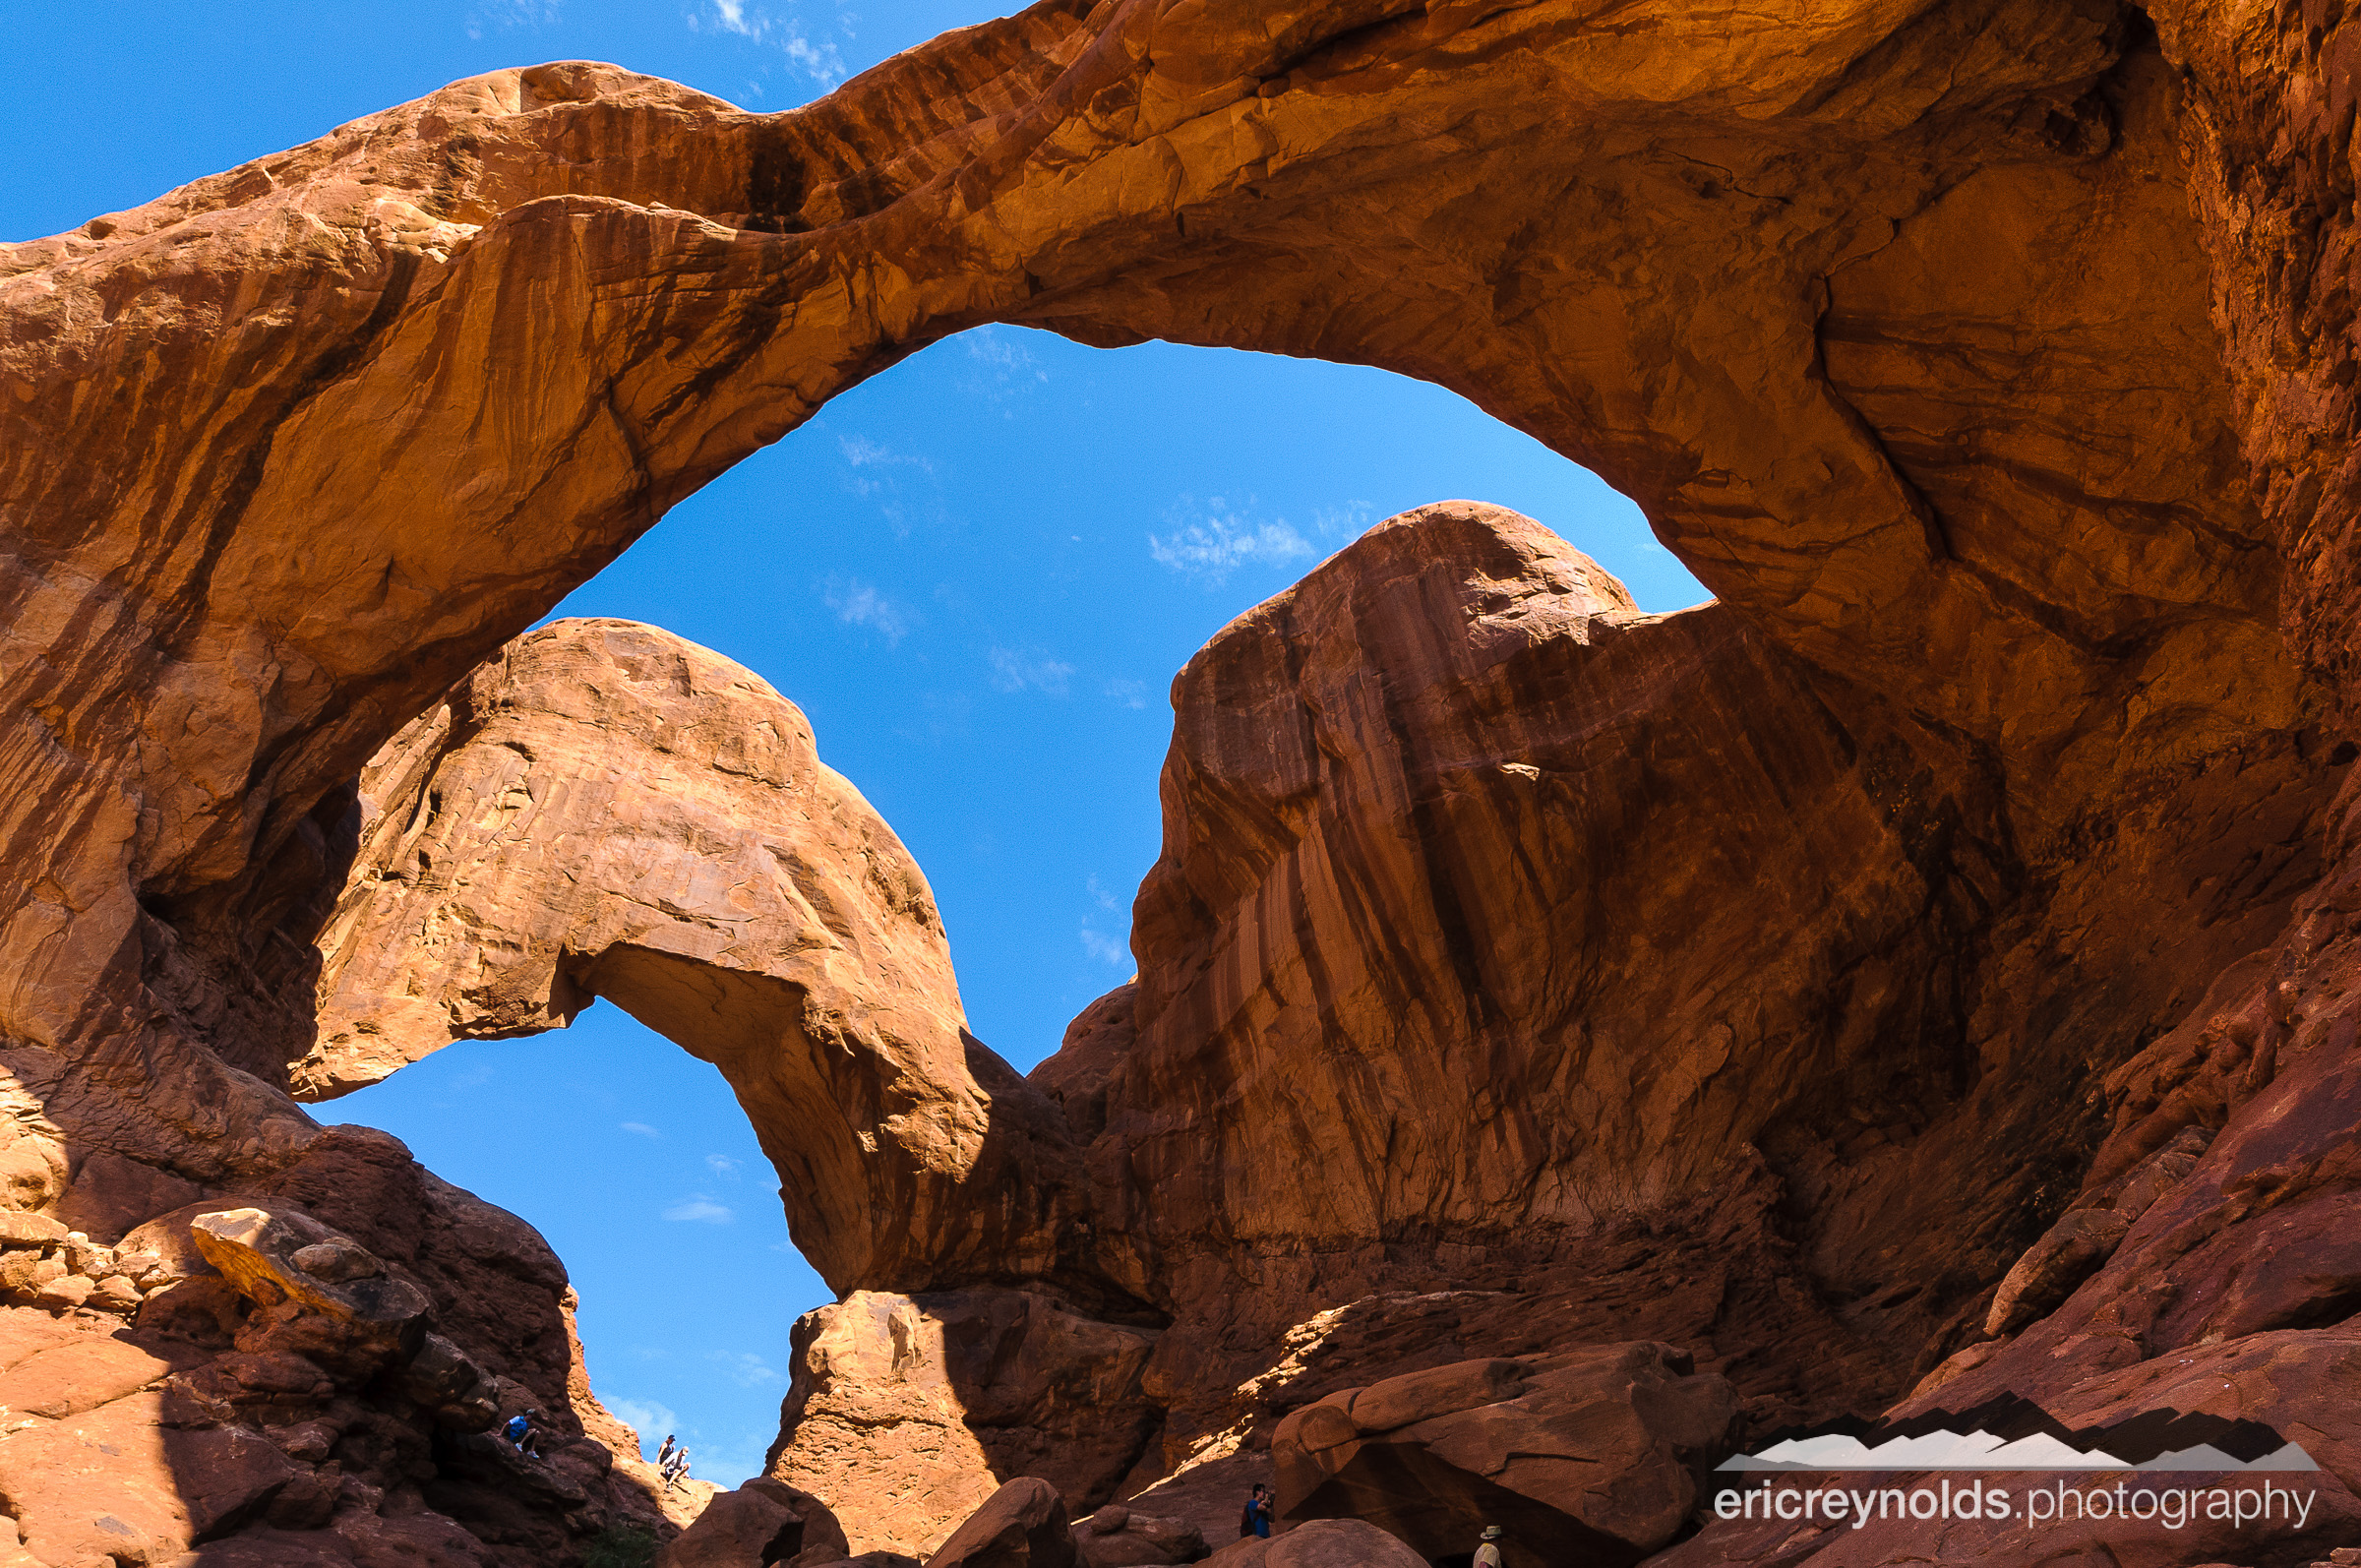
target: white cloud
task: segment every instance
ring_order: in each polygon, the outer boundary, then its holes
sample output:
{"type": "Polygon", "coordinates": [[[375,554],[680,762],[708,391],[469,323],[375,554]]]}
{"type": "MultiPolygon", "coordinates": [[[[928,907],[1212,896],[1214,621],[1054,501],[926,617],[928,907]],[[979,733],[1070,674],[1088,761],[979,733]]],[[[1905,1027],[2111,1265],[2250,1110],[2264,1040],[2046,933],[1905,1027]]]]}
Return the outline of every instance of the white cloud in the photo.
{"type": "Polygon", "coordinates": [[[812,41],[797,25],[789,23],[784,47],[789,60],[808,77],[823,87],[831,87],[842,80],[846,74],[837,46],[833,40],[812,41]]]}
{"type": "Polygon", "coordinates": [[[714,1224],[728,1224],[734,1219],[733,1210],[699,1193],[663,1211],[662,1218],[669,1222],[695,1222],[714,1224]]]}
{"type": "Polygon", "coordinates": [[[1274,567],[1311,559],[1318,553],[1284,517],[1260,522],[1241,514],[1217,496],[1201,508],[1184,496],[1166,513],[1167,533],[1148,535],[1151,558],[1168,569],[1211,581],[1219,581],[1240,565],[1274,567]]]}
{"type": "Polygon", "coordinates": [[[1338,508],[1314,510],[1313,524],[1323,541],[1335,543],[1349,542],[1367,530],[1375,519],[1375,508],[1370,502],[1357,500],[1345,502],[1338,508]]]}
{"type": "Polygon", "coordinates": [[[1034,382],[1045,383],[1050,379],[1030,352],[1014,335],[1016,329],[985,327],[966,332],[961,338],[970,356],[1010,374],[1029,373],[1034,382]]]}
{"type": "Polygon", "coordinates": [[[1048,658],[997,647],[988,654],[994,672],[990,681],[995,689],[1006,693],[1018,693],[1029,689],[1059,696],[1066,695],[1073,667],[1048,658]]]}
{"type": "Polygon", "coordinates": [[[851,466],[893,465],[912,466],[928,472],[933,472],[933,460],[921,454],[897,452],[862,435],[856,434],[838,440],[839,452],[851,466]]]}
{"type": "Polygon", "coordinates": [[[1103,909],[1114,910],[1120,907],[1117,895],[1104,887],[1094,874],[1087,878],[1087,888],[1095,902],[1103,909]]]}
{"type": "Polygon", "coordinates": [[[1085,924],[1079,931],[1080,940],[1087,954],[1098,961],[1117,966],[1127,965],[1131,960],[1131,955],[1122,941],[1100,933],[1085,924]]]}
{"type": "MultiPolygon", "coordinates": [[[[712,0],[712,10],[693,10],[686,19],[690,30],[703,32],[709,28],[759,44],[775,36],[790,66],[822,87],[832,87],[846,75],[838,46],[833,37],[813,38],[796,19],[776,20],[763,7],[741,0],[712,0]]],[[[522,0],[507,0],[514,5],[522,0]]]]}
{"type": "Polygon", "coordinates": [[[621,1130],[650,1138],[660,1138],[662,1135],[659,1130],[652,1126],[639,1121],[625,1121],[618,1124],[621,1130]]]}
{"type": "Polygon", "coordinates": [[[769,1435],[751,1431],[729,1445],[699,1448],[693,1458],[692,1473],[700,1478],[714,1481],[724,1486],[732,1486],[762,1474],[769,1435]]]}
{"type": "Polygon", "coordinates": [[[1104,686],[1105,694],[1132,710],[1146,707],[1147,687],[1143,682],[1121,679],[1109,679],[1104,686]]]}
{"type": "Polygon", "coordinates": [[[728,1156],[717,1154],[710,1154],[704,1158],[707,1166],[718,1175],[734,1179],[741,1167],[740,1162],[728,1156]]]}
{"type": "Polygon", "coordinates": [[[757,40],[768,30],[768,19],[759,13],[751,21],[747,17],[743,0],[714,0],[714,8],[723,30],[757,40]]]}
{"type": "Polygon", "coordinates": [[[712,1355],[712,1359],[723,1363],[729,1368],[730,1374],[741,1386],[755,1387],[783,1380],[781,1374],[770,1366],[757,1355],[717,1350],[712,1355]]]}
{"type": "Polygon", "coordinates": [[[557,22],[561,0],[480,0],[469,10],[465,26],[466,35],[472,39],[480,39],[484,26],[495,26],[504,30],[546,26],[557,22]]]}
{"type": "Polygon", "coordinates": [[[885,638],[889,646],[896,645],[922,619],[915,610],[892,602],[871,585],[854,578],[831,577],[823,591],[823,600],[842,623],[874,631],[885,638]]]}
{"type": "Polygon", "coordinates": [[[608,1398],[601,1401],[616,1417],[634,1428],[640,1438],[642,1458],[651,1458],[665,1435],[678,1434],[679,1418],[671,1409],[653,1400],[641,1401],[625,1398],[608,1398]]]}

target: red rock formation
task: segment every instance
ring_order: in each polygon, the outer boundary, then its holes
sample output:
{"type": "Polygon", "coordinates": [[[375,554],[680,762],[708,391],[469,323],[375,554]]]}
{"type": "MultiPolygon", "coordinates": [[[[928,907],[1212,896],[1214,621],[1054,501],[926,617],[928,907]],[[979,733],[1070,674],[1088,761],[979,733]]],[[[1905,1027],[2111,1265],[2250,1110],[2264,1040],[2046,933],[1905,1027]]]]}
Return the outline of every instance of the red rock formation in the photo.
{"type": "Polygon", "coordinates": [[[777,1166],[797,1246],[834,1286],[916,1289],[986,1274],[1055,1274],[1063,1225],[1059,1169],[1070,1156],[1059,1117],[967,1033],[942,929],[923,874],[856,789],[820,762],[804,715],[743,667],[649,627],[596,621],[557,623],[516,640],[391,741],[362,775],[360,843],[344,891],[323,931],[318,1037],[290,1071],[297,1093],[317,1099],[366,1084],[459,1038],[500,1038],[561,1026],[595,997],[605,997],[722,1070],[777,1166]]]}
{"type": "Polygon", "coordinates": [[[1537,1568],[1566,1560],[1633,1564],[1684,1535],[1700,1503],[1699,1473],[1725,1456],[1738,1405],[1732,1389],[1719,1376],[1693,1376],[1687,1356],[1660,1345],[1591,1346],[1545,1358],[1473,1360],[1400,1375],[1366,1388],[1340,1391],[1290,1415],[1274,1435],[1279,1512],[1290,1520],[1353,1518],[1378,1525],[1429,1561],[1465,1550],[1495,1527],[1507,1568],[1537,1568]]]}
{"type": "MultiPolygon", "coordinates": [[[[2347,841],[2320,820],[2346,762],[2354,614],[2349,25],[2331,9],[2006,1],[1616,11],[1343,1],[1308,10],[1054,0],[892,61],[811,108],[765,117],[603,66],[494,73],[56,238],[0,250],[0,1059],[11,1075],[0,1174],[11,1203],[113,1238],[191,1205],[296,1209],[414,1281],[451,1345],[562,1412],[573,1381],[555,1264],[393,1150],[319,1131],[283,1092],[315,1043],[314,947],[359,827],[345,787],[382,744],[696,485],[917,345],[988,319],[1117,344],[1151,335],[1370,362],[1452,386],[1630,492],[1720,602],[1677,618],[1634,618],[1571,555],[1507,523],[1443,513],[1392,531],[1224,635],[1183,678],[1166,858],[1142,894],[1139,987],[1044,1076],[1093,1141],[1091,1235],[1074,1181],[1012,1152],[1060,1146],[1037,1100],[934,1043],[897,1056],[936,1124],[871,1172],[835,1169],[807,1220],[848,1286],[957,1285],[969,1269],[1172,1316],[1139,1385],[1166,1431],[1136,1479],[1235,1459],[1346,1359],[1447,1360],[1643,1336],[1694,1346],[1766,1421],[1883,1403],[1948,1356],[1941,1395],[2008,1386],[2091,1412],[2197,1394],[2178,1353],[2260,1409],[2309,1420],[2341,1362],[2347,841]],[[2065,1211],[2124,1213],[2116,1183],[2191,1124],[2221,1130],[2064,1303],[1995,1352],[1972,1347],[2001,1280],[2065,1211]],[[1001,1176],[976,1231],[933,1205],[919,1148],[1001,1176]],[[912,1233],[875,1239],[841,1213],[867,1180],[922,1195],[912,1233]],[[1439,1317],[1448,1352],[1387,1340],[1439,1317]]],[[[429,1461],[427,1406],[371,1403],[328,1378],[347,1478],[430,1468],[453,1514],[335,1491],[335,1553],[564,1554],[612,1495],[572,1477],[496,1507],[490,1454],[429,1461]]],[[[200,1275],[140,1305],[140,1331],[194,1346],[261,1408],[321,1399],[273,1309],[200,1275]]],[[[32,1227],[0,1286],[55,1314],[145,1285],[32,1227]]],[[[240,1527],[270,1482],[223,1503],[199,1465],[142,1550],[240,1527]]],[[[106,1418],[244,1453],[258,1424],[234,1408],[190,1426],[130,1406],[106,1418]]],[[[564,1011],[538,971],[514,977],[528,1019],[564,1011]]],[[[1719,1527],[1684,1551],[1759,1548],[1719,1527]]],[[[1831,1550],[1902,1552],[1862,1531],[1831,1550]]]]}

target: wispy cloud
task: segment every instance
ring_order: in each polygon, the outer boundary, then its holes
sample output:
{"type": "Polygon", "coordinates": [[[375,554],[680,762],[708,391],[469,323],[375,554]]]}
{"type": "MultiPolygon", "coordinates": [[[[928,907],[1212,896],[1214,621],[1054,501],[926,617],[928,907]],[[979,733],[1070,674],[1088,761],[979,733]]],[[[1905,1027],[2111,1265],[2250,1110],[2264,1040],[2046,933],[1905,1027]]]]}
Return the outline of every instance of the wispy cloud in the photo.
{"type": "Polygon", "coordinates": [[[561,8],[559,0],[478,0],[467,13],[464,29],[469,39],[481,39],[485,27],[495,27],[506,30],[546,26],[556,23],[561,8]]]}
{"type": "Polygon", "coordinates": [[[928,472],[933,472],[933,460],[922,454],[898,452],[859,433],[838,439],[839,453],[854,467],[894,465],[915,467],[928,472]]]}
{"type": "Polygon", "coordinates": [[[991,685],[998,691],[1011,694],[1031,690],[1058,696],[1067,695],[1069,679],[1074,672],[1072,666],[1044,656],[995,646],[988,656],[992,667],[991,685]]]}
{"type": "Polygon", "coordinates": [[[718,1154],[710,1154],[705,1157],[705,1164],[717,1175],[734,1179],[741,1169],[741,1162],[727,1156],[718,1154]]]}
{"type": "Polygon", "coordinates": [[[702,1194],[698,1194],[663,1210],[662,1218],[669,1222],[692,1222],[713,1224],[728,1224],[734,1219],[734,1212],[728,1207],[714,1201],[702,1194]]]}
{"type": "Polygon", "coordinates": [[[762,1357],[754,1354],[725,1351],[715,1351],[711,1358],[725,1365],[734,1379],[743,1386],[753,1387],[782,1381],[782,1375],[764,1361],[762,1357]]]}
{"type": "Polygon", "coordinates": [[[743,0],[710,0],[709,9],[702,7],[688,14],[687,22],[691,31],[711,31],[738,36],[757,44],[776,43],[793,69],[821,87],[832,87],[846,75],[838,45],[833,35],[812,36],[796,18],[774,18],[765,7],[743,0]]]}
{"type": "Polygon", "coordinates": [[[992,325],[967,332],[960,337],[970,361],[971,374],[960,379],[960,391],[968,397],[1000,409],[1004,419],[1014,419],[1017,406],[1026,395],[1052,379],[1026,344],[1027,330],[992,325]]]}
{"type": "Polygon", "coordinates": [[[1312,515],[1314,528],[1324,542],[1341,545],[1350,542],[1367,530],[1376,519],[1374,505],[1366,501],[1356,500],[1344,502],[1339,507],[1316,509],[1312,515]]]}
{"type": "Polygon", "coordinates": [[[679,1418],[671,1409],[653,1400],[643,1401],[626,1398],[607,1398],[602,1401],[611,1414],[635,1429],[640,1438],[642,1459],[650,1458],[660,1446],[664,1436],[678,1434],[679,1418]]]}
{"type": "Polygon", "coordinates": [[[1317,553],[1311,543],[1284,518],[1259,520],[1230,506],[1224,498],[1214,497],[1202,506],[1184,495],[1165,513],[1166,532],[1148,534],[1149,554],[1160,566],[1209,582],[1220,582],[1239,566],[1279,567],[1312,559],[1317,553]]]}
{"type": "Polygon", "coordinates": [[[843,624],[864,628],[883,636],[890,647],[897,644],[923,619],[915,609],[892,602],[872,585],[855,578],[831,577],[823,590],[823,600],[843,624]]]}
{"type": "Polygon", "coordinates": [[[844,79],[846,73],[836,42],[830,38],[815,42],[800,28],[791,23],[787,26],[784,47],[790,62],[811,79],[822,86],[832,86],[844,79]]]}
{"type": "Polygon", "coordinates": [[[1095,960],[1112,965],[1122,966],[1132,962],[1129,950],[1123,941],[1097,931],[1086,923],[1079,930],[1081,943],[1086,953],[1095,960]]]}
{"type": "Polygon", "coordinates": [[[621,1130],[650,1138],[659,1138],[663,1136],[657,1128],[639,1121],[625,1121],[618,1124],[621,1130]]]}
{"type": "Polygon", "coordinates": [[[1148,689],[1145,683],[1139,681],[1111,678],[1104,683],[1103,689],[1106,694],[1128,708],[1140,709],[1146,706],[1148,689]]]}
{"type": "Polygon", "coordinates": [[[1048,383],[1049,377],[1032,354],[1015,336],[1016,329],[987,326],[965,332],[961,338],[970,357],[1004,371],[1027,375],[1037,383],[1048,383]]]}

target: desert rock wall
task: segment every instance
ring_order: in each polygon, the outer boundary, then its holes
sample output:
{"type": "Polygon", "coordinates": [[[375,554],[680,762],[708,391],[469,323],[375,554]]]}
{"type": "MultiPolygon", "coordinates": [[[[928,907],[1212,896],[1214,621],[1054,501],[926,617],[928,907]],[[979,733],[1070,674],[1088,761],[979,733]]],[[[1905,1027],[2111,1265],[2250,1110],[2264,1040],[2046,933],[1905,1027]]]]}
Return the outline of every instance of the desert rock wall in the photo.
{"type": "MultiPolygon", "coordinates": [[[[1973,0],[1635,9],[1351,0],[1293,12],[1161,0],[1054,1],[912,50],[807,108],[765,116],[609,66],[563,63],[478,77],[0,259],[0,1027],[23,1311],[72,1313],[129,1273],[47,1233],[73,1215],[119,1237],[198,1204],[267,1198],[335,1152],[290,1095],[361,1080],[456,1035],[544,1026],[606,994],[728,1065],[795,1187],[798,1230],[844,1289],[1011,1292],[1157,1337],[1111,1395],[1124,1434],[1161,1423],[1125,1485],[1238,1462],[1295,1406],[1421,1359],[1545,1354],[1576,1338],[1692,1343],[1759,1421],[2007,1384],[2096,1412],[2168,1385],[2158,1357],[2210,1343],[2235,1399],[2316,1413],[2341,1343],[2347,843],[2331,819],[2351,752],[2351,50],[2336,7],[1973,0]],[[885,885],[821,866],[819,900],[784,865],[760,910],[680,869],[749,851],[713,822],[656,821],[665,860],[588,859],[598,897],[533,901],[565,814],[624,799],[489,754],[451,720],[498,684],[501,648],[698,485],[915,348],[983,321],[1034,325],[1106,345],[1155,337],[1366,362],[1448,385],[1625,489],[1718,600],[1675,618],[1635,618],[1601,573],[1519,522],[1461,509],[1400,523],[1218,638],[1180,683],[1163,860],[1141,894],[1139,986],[1090,1013],[1033,1094],[965,1037],[914,867],[786,733],[634,734],[705,789],[801,800],[815,844],[867,847],[885,885]],[[2213,1138],[2133,1220],[2123,1189],[2193,1128],[2213,1138]],[[403,859],[430,838],[486,872],[479,895],[403,859]],[[454,785],[446,814],[384,811],[435,775],[454,785]]],[[[464,1379],[351,1414],[353,1476],[437,1467],[459,1513],[492,1474],[427,1434],[464,1379]]],[[[302,1352],[319,1325],[207,1284],[149,1326],[217,1362],[302,1352]]],[[[585,1447],[571,1490],[472,1525],[548,1553],[630,1500],[585,1447]]],[[[403,1238],[347,1237],[428,1285],[468,1225],[403,1238]]],[[[353,1553],[414,1500],[334,1493],[313,1479],[353,1553]]],[[[1073,1426],[1012,1395],[994,1443],[1047,1456],[1073,1426]]],[[[255,1417],[219,1383],[205,1444],[245,1454],[255,1417]]],[[[563,1359],[561,1284],[534,1277],[528,1318],[563,1359]]],[[[507,1365],[498,1325],[453,1318],[455,1353],[507,1365]]],[[[557,1402],[571,1381],[537,1349],[512,1383],[557,1402]]],[[[1683,1551],[1760,1555],[1751,1537],[1711,1532],[1683,1551]]]]}

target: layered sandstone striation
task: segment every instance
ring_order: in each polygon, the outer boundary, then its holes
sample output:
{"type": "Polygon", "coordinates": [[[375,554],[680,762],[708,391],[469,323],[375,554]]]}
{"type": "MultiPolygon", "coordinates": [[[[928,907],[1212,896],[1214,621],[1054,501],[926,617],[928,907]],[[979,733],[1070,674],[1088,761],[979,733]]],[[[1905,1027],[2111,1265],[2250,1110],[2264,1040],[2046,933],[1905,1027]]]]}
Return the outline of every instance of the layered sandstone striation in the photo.
{"type": "MultiPolygon", "coordinates": [[[[1736,1390],[1746,1426],[2018,1392],[2085,1420],[2164,1405],[2286,1423],[2350,1476],[2351,1159],[2353,419],[2351,27],[2334,8],[1999,0],[1615,10],[1343,0],[1310,9],[1053,0],[930,44],[780,116],[585,63],[492,73],[54,238],[0,249],[0,1291],[35,1332],[129,1345],[82,1419],[149,1458],[95,1468],[52,1424],[11,1436],[10,1517],[41,1562],[116,1551],[57,1500],[107,1485],[146,1562],[207,1548],[310,1561],[569,1559],[607,1522],[657,1517],[571,1345],[563,1272],[526,1228],[296,1105],[462,1036],[549,1026],[606,995],[731,1071],[781,1170],[798,1235],[840,1289],[945,1307],[940,1433],[969,1496],[1019,1464],[1054,1475],[988,1542],[1063,1559],[1052,1518],[1249,1470],[1292,1411],[1423,1367],[1658,1340],[1736,1390]],[[1371,363],[1451,386],[1629,492],[1718,600],[1675,617],[1640,617],[1597,568],[1519,518],[1455,505],[1397,520],[1220,635],[1178,684],[1163,858],[1140,894],[1137,986],[1093,1009],[1030,1090],[965,1037],[921,877],[769,693],[655,633],[564,629],[501,649],[693,489],[915,347],[988,320],[1117,345],[1153,336],[1371,363]],[[569,1462],[529,1471],[448,1422],[525,1398],[551,1413],[569,1462]],[[1026,1368],[977,1419],[948,1348],[960,1323],[1026,1368]],[[603,726],[685,797],[661,811],[582,741],[603,726]],[[601,811],[648,857],[600,850],[601,811]]],[[[1923,1543],[1862,1530],[1820,1543],[1716,1524],[1676,1554],[1896,1560],[1923,1543]]],[[[1319,1521],[1242,1559],[1368,1560],[1365,1526],[1319,1521]]],[[[878,1391],[818,1376],[779,1460],[878,1391]]],[[[2254,1557],[2203,1533],[2134,1541],[2144,1561],[2254,1557]]],[[[2012,1557],[2036,1546],[1997,1530],[1959,1549],[2012,1557]]]]}

